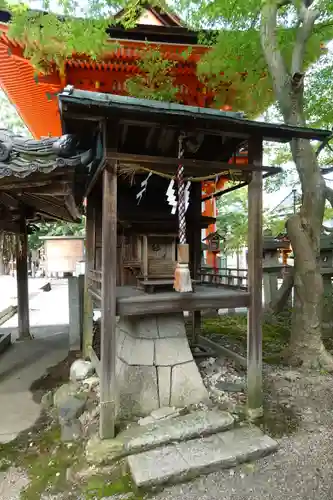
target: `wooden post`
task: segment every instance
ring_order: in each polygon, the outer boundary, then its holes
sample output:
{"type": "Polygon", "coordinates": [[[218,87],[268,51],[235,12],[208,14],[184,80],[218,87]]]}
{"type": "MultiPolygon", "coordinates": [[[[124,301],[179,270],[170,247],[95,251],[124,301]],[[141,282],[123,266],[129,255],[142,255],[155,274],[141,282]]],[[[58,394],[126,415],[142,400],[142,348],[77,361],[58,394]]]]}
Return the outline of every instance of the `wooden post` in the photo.
{"type": "Polygon", "coordinates": [[[30,338],[29,309],[28,273],[28,265],[27,261],[28,253],[28,241],[25,215],[22,212],[20,219],[20,234],[16,236],[16,264],[17,286],[18,310],[18,336],[19,340],[30,338]]]}
{"type": "MultiPolygon", "coordinates": [[[[262,377],[262,255],[263,251],[262,238],[262,172],[253,172],[251,180],[248,187],[248,288],[250,295],[250,304],[248,312],[247,339],[247,400],[249,417],[253,419],[260,417],[263,412],[262,377]]],[[[253,138],[249,140],[249,147],[248,152],[249,158],[249,162],[258,165],[262,165],[262,138],[253,138]]]]}
{"type": "Polygon", "coordinates": [[[116,353],[116,286],[117,264],[117,165],[115,163],[106,165],[103,174],[103,197],[102,220],[102,307],[101,330],[101,369],[100,392],[100,439],[113,438],[115,434],[116,404],[117,399],[116,394],[116,373],[115,369],[116,353]]]}
{"type": "Polygon", "coordinates": [[[88,357],[92,346],[93,336],[93,303],[92,298],[88,291],[89,275],[89,270],[96,268],[94,264],[95,258],[95,213],[94,200],[91,193],[87,199],[86,231],[86,247],[85,270],[84,295],[84,307],[83,330],[83,356],[88,357]]]}
{"type": "Polygon", "coordinates": [[[143,269],[143,277],[144,281],[148,280],[149,271],[148,262],[148,240],[147,235],[143,235],[142,257],[143,269]]]}
{"type": "MultiPolygon", "coordinates": [[[[192,233],[192,243],[193,247],[192,252],[193,259],[191,272],[193,280],[198,280],[200,276],[199,272],[201,267],[201,232],[200,221],[202,213],[202,193],[201,182],[194,182],[191,187],[193,204],[193,213],[195,224],[194,222],[192,233]]],[[[201,331],[201,310],[193,311],[192,318],[192,345],[197,345],[201,331]]]]}

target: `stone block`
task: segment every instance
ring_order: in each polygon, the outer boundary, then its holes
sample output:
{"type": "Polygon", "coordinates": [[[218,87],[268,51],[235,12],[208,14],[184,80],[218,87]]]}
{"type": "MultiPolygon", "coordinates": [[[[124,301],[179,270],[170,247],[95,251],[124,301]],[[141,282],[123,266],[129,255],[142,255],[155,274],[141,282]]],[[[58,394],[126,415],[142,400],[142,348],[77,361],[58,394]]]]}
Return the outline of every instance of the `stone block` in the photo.
{"type": "Polygon", "coordinates": [[[179,409],[178,411],[175,407],[171,407],[167,406],[166,407],[162,407],[158,409],[151,412],[151,416],[155,421],[163,420],[179,416],[179,409]]]}
{"type": "Polygon", "coordinates": [[[92,376],[95,371],[95,370],[91,362],[81,359],[76,359],[72,364],[70,368],[70,380],[74,382],[76,381],[80,381],[92,376]]]}
{"type": "Polygon", "coordinates": [[[193,358],[188,342],[187,338],[169,338],[159,339],[155,340],[155,364],[159,366],[171,366],[176,365],[182,363],[186,363],[193,360],[193,358]]]}
{"type": "Polygon", "coordinates": [[[119,356],[123,361],[129,365],[153,366],[154,362],[154,341],[146,339],[136,338],[126,335],[119,356]]]}
{"type": "Polygon", "coordinates": [[[159,399],[159,403],[161,407],[170,405],[171,389],[171,367],[158,366],[157,369],[158,379],[159,399]]]}
{"type": "Polygon", "coordinates": [[[178,407],[188,406],[188,405],[201,403],[209,403],[209,398],[207,390],[204,385],[200,374],[194,360],[188,363],[177,365],[172,368],[171,379],[171,392],[170,405],[178,407]]]}
{"type": "Polygon", "coordinates": [[[229,429],[233,426],[234,420],[232,416],[226,412],[206,411],[199,411],[183,416],[181,416],[148,424],[143,427],[138,427],[124,431],[118,435],[118,439],[125,443],[125,447],[127,454],[136,453],[172,443],[209,435],[224,430],[229,429]]]}
{"type": "Polygon", "coordinates": [[[132,416],[146,416],[159,407],[158,388],[156,367],[152,366],[128,366],[123,363],[119,374],[118,383],[120,410],[120,415],[125,417],[132,416]]]}
{"type": "Polygon", "coordinates": [[[64,442],[70,442],[75,441],[80,438],[82,437],[82,428],[81,424],[79,420],[75,420],[70,422],[66,422],[61,425],[61,441],[64,442]]]}
{"type": "Polygon", "coordinates": [[[158,316],[157,320],[158,328],[158,332],[159,338],[186,337],[186,332],[185,328],[184,317],[182,313],[176,313],[171,316],[168,314],[162,314],[158,316]]]}
{"type": "Polygon", "coordinates": [[[148,488],[161,483],[174,480],[179,481],[182,471],[187,472],[189,468],[184,458],[178,452],[175,446],[170,446],[161,448],[157,450],[153,450],[128,457],[128,463],[131,474],[136,486],[148,488]]]}
{"type": "Polygon", "coordinates": [[[148,315],[144,316],[133,317],[133,324],[134,328],[133,329],[135,336],[142,338],[153,339],[158,338],[158,327],[157,325],[158,317],[154,315],[152,316],[148,315]]]}
{"type": "Polygon", "coordinates": [[[147,488],[167,483],[181,481],[195,477],[199,475],[216,471],[234,466],[243,462],[261,457],[276,450],[277,446],[276,442],[264,434],[258,429],[254,430],[250,428],[245,427],[235,429],[211,436],[171,445],[159,449],[147,451],[128,457],[129,467],[136,486],[147,488]]]}
{"type": "Polygon", "coordinates": [[[116,458],[124,454],[124,444],[116,438],[117,439],[109,439],[101,440],[97,435],[92,437],[91,437],[87,443],[86,450],[86,457],[87,461],[91,464],[102,465],[107,464],[111,462],[116,458]]]}

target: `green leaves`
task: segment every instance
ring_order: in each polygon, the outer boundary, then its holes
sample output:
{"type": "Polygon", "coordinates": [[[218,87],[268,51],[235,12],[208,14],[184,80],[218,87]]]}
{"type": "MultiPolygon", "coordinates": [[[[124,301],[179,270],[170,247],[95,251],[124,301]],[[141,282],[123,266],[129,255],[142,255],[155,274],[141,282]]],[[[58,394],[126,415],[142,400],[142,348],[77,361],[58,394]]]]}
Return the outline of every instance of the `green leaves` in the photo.
{"type": "Polygon", "coordinates": [[[83,217],[80,223],[57,222],[55,223],[42,223],[38,224],[38,231],[35,232],[29,235],[29,250],[35,249],[36,250],[40,248],[43,243],[41,239],[40,241],[40,236],[77,236],[83,236],[85,233],[85,220],[83,217]]]}
{"type": "Polygon", "coordinates": [[[178,90],[174,83],[174,79],[172,72],[175,66],[174,62],[164,58],[162,53],[157,49],[151,49],[147,43],[145,48],[140,51],[137,65],[140,73],[126,80],[126,88],[129,94],[134,97],[165,101],[175,101],[178,90]]]}

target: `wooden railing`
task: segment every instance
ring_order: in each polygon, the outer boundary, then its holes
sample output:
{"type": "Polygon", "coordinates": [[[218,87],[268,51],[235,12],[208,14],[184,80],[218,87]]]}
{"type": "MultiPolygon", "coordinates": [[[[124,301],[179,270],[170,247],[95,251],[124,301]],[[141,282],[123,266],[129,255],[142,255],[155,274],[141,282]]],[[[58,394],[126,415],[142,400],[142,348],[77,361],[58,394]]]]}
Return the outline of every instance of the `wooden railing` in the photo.
{"type": "Polygon", "coordinates": [[[102,273],[100,270],[96,270],[88,269],[88,291],[92,297],[93,301],[100,305],[101,300],[102,296],[102,273]]]}
{"type": "Polygon", "coordinates": [[[212,268],[201,268],[199,272],[200,278],[202,284],[206,284],[218,286],[227,286],[233,288],[247,290],[248,269],[226,268],[218,268],[215,270],[212,268]]]}

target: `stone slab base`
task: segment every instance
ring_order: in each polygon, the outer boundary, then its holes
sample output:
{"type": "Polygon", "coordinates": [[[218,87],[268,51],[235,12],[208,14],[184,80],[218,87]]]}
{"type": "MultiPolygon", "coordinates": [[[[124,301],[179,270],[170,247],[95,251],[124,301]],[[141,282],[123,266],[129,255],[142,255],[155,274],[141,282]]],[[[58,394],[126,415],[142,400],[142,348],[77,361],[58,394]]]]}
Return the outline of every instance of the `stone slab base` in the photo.
{"type": "Polygon", "coordinates": [[[259,458],[276,450],[278,445],[274,440],[264,434],[256,427],[244,427],[216,434],[211,436],[174,444],[128,457],[128,464],[134,481],[137,487],[149,488],[163,484],[180,482],[205,474],[217,471],[224,468],[231,468],[241,463],[259,458]]]}
{"type": "Polygon", "coordinates": [[[116,458],[153,449],[157,447],[204,436],[208,436],[232,428],[234,421],[233,417],[227,412],[218,412],[214,410],[208,411],[199,411],[166,420],[160,421],[143,426],[136,426],[123,431],[117,435],[116,439],[101,440],[96,436],[91,438],[88,442],[86,449],[86,457],[88,462],[94,464],[107,464],[116,458]]]}
{"type": "Polygon", "coordinates": [[[155,409],[167,406],[182,407],[209,401],[208,394],[192,355],[187,339],[183,313],[128,317],[120,317],[117,326],[117,344],[116,369],[119,399],[120,417],[145,416],[155,409]]]}

